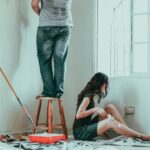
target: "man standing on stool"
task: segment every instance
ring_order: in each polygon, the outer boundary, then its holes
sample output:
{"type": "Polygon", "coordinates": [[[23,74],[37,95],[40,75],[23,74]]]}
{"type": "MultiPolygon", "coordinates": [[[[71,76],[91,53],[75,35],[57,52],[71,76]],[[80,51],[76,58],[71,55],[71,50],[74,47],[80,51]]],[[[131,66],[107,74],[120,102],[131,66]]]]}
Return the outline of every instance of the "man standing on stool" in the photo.
{"type": "Polygon", "coordinates": [[[67,56],[69,39],[72,25],[72,19],[71,8],[72,0],[32,0],[32,7],[35,12],[39,15],[39,25],[37,31],[36,44],[37,42],[37,52],[40,69],[42,79],[43,83],[43,91],[40,96],[36,97],[54,97],[59,98],[63,95],[64,89],[64,79],[66,64],[66,58],[67,56]],[[52,67],[52,57],[54,61],[54,68],[53,70],[52,67]],[[41,3],[41,8],[40,6],[41,3]],[[53,72],[54,69],[54,73],[53,72]]]}

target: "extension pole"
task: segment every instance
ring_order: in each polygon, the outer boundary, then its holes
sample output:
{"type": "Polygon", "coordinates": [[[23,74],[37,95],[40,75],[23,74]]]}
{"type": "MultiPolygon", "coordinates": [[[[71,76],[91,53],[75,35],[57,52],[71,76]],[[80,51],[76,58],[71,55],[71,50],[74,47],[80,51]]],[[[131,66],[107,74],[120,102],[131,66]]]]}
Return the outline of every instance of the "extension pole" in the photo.
{"type": "Polygon", "coordinates": [[[18,96],[17,95],[10,82],[3,71],[1,67],[0,66],[0,71],[2,75],[6,81],[11,90],[15,96],[19,103],[21,107],[25,113],[29,120],[31,124],[35,127],[34,121],[32,119],[30,115],[25,107],[22,103],[18,96]]]}

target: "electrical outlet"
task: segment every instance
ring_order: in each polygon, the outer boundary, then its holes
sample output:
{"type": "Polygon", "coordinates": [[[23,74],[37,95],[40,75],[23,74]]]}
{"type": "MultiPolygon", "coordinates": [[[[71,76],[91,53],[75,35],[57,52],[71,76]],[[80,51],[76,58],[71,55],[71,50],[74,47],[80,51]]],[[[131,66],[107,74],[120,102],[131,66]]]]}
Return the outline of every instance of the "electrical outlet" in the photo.
{"type": "Polygon", "coordinates": [[[125,109],[125,114],[128,115],[133,115],[135,112],[135,107],[131,106],[126,106],[125,109]]]}

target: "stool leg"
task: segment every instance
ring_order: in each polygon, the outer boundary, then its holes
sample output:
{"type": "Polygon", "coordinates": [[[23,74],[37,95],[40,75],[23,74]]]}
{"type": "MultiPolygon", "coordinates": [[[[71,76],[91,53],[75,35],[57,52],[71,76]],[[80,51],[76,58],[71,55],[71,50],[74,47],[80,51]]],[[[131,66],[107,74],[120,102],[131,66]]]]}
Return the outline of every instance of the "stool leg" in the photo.
{"type": "Polygon", "coordinates": [[[48,106],[47,111],[48,125],[48,133],[52,133],[53,127],[53,111],[52,100],[48,100],[48,106]]]}
{"type": "Polygon", "coordinates": [[[66,125],[65,119],[64,110],[61,102],[62,102],[61,98],[59,101],[58,99],[59,110],[60,112],[61,122],[64,134],[65,134],[67,139],[68,139],[68,137],[66,125]]]}
{"type": "Polygon", "coordinates": [[[36,128],[38,125],[39,118],[41,107],[41,105],[42,101],[37,99],[36,102],[37,100],[36,105],[36,107],[34,119],[35,126],[32,131],[34,134],[36,132],[36,128]]]}

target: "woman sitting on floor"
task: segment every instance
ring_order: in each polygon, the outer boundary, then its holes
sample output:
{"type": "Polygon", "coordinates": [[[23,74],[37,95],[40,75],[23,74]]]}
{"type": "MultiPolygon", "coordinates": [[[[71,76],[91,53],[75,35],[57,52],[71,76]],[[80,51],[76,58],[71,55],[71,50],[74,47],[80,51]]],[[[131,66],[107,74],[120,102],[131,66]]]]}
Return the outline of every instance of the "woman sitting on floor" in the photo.
{"type": "Polygon", "coordinates": [[[99,107],[95,107],[95,102],[94,97],[95,95],[99,95],[99,97],[98,104],[102,98],[106,97],[108,88],[108,76],[102,73],[96,73],[87,84],[83,90],[81,92],[78,97],[77,108],[74,122],[73,127],[73,134],[75,139],[80,140],[91,140],[98,136],[100,136],[104,133],[110,129],[114,130],[116,132],[121,135],[127,136],[128,137],[139,138],[143,140],[150,140],[150,136],[137,132],[133,130],[128,127],[119,113],[115,106],[111,104],[107,105],[104,109],[99,107]],[[93,119],[92,120],[92,115],[94,114],[96,113],[99,115],[93,119]],[[100,122],[99,120],[99,116],[101,120],[100,122]]]}

